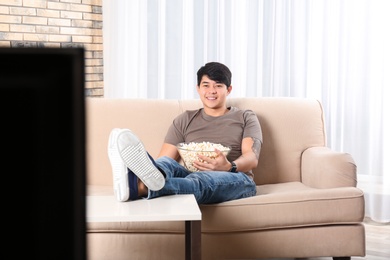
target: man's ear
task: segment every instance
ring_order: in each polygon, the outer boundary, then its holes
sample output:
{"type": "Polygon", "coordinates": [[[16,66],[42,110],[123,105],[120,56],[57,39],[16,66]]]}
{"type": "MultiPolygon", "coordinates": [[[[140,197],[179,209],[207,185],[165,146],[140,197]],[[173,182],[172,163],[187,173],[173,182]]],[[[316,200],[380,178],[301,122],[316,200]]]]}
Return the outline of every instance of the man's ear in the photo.
{"type": "Polygon", "coordinates": [[[232,90],[232,85],[230,85],[227,89],[229,95],[232,90]]]}

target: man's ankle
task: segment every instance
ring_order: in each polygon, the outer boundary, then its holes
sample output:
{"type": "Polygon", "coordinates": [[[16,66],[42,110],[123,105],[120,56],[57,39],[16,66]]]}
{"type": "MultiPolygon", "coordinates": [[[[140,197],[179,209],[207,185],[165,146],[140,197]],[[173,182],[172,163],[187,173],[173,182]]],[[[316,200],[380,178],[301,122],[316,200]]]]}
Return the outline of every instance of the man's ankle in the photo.
{"type": "Polygon", "coordinates": [[[141,197],[146,197],[148,194],[148,189],[146,185],[141,181],[138,178],[138,196],[141,197]]]}

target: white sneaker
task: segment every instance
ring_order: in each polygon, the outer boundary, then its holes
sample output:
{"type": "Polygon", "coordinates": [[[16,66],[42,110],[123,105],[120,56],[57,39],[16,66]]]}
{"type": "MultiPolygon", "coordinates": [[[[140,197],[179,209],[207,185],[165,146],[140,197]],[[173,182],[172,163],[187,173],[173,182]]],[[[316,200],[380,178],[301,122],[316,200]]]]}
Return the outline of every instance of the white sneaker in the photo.
{"type": "Polygon", "coordinates": [[[108,145],[108,156],[111,163],[113,176],[113,183],[114,193],[118,201],[127,201],[130,196],[129,184],[128,179],[127,168],[122,159],[119,153],[117,144],[117,140],[119,133],[123,130],[116,128],[111,131],[109,138],[108,145]]]}
{"type": "Polygon", "coordinates": [[[124,163],[127,167],[131,171],[151,190],[160,190],[165,184],[165,180],[164,176],[157,167],[152,157],[148,153],[145,149],[142,143],[134,133],[127,129],[123,129],[118,131],[117,138],[117,145],[119,153],[124,163]]]}

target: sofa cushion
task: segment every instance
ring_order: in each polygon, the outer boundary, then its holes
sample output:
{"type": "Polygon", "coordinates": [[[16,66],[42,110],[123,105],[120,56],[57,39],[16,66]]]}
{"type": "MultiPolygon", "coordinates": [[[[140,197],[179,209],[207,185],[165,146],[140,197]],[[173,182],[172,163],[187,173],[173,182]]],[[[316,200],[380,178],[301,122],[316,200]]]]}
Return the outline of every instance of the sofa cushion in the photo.
{"type": "Polygon", "coordinates": [[[157,156],[163,143],[165,135],[174,118],[180,113],[179,105],[177,100],[155,100],[151,102],[141,99],[103,99],[89,98],[87,101],[87,131],[86,135],[87,139],[86,153],[87,159],[87,183],[90,185],[113,185],[112,171],[107,152],[108,138],[110,133],[113,128],[126,128],[132,130],[142,141],[148,151],[153,157],[157,156]]]}
{"type": "Polygon", "coordinates": [[[222,232],[249,231],[267,229],[275,229],[334,224],[360,223],[364,215],[364,199],[362,190],[352,187],[345,187],[325,189],[317,189],[309,187],[299,182],[291,182],[286,183],[263,185],[257,186],[257,196],[243,199],[226,202],[214,205],[201,205],[202,217],[202,232],[222,232]]]}

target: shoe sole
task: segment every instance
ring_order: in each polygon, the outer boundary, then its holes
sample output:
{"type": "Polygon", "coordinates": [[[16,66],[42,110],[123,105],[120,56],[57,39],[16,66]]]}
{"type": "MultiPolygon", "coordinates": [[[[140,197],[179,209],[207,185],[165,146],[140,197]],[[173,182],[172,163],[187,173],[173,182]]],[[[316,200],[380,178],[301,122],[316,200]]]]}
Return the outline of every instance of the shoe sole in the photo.
{"type": "Polygon", "coordinates": [[[128,181],[128,177],[127,170],[124,164],[121,159],[120,155],[114,141],[118,140],[117,139],[117,135],[120,131],[119,129],[115,129],[110,132],[108,147],[108,155],[111,163],[113,175],[113,186],[115,196],[118,201],[127,201],[130,197],[130,193],[128,181]],[[118,156],[118,158],[114,157],[118,156]],[[121,174],[114,174],[119,173],[121,174]]]}
{"type": "Polygon", "coordinates": [[[117,141],[124,137],[128,142],[128,146],[121,148],[118,144],[119,153],[123,161],[128,168],[148,187],[148,189],[156,191],[161,189],[165,184],[165,179],[162,173],[158,170],[149,157],[143,144],[130,130],[126,129],[121,131],[118,135],[117,141]]]}

